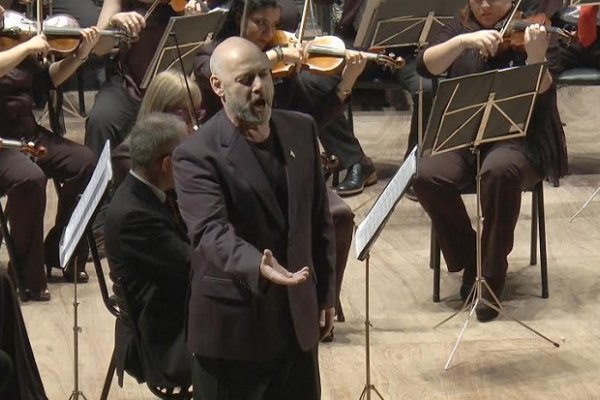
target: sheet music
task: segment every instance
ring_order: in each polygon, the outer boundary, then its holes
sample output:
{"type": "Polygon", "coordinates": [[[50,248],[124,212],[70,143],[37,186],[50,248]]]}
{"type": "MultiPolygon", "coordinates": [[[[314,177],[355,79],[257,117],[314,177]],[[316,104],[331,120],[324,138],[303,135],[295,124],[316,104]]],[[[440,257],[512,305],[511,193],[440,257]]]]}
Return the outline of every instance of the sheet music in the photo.
{"type": "Polygon", "coordinates": [[[412,182],[416,174],[417,147],[415,146],[394,176],[377,199],[367,215],[359,225],[356,231],[355,236],[356,257],[360,260],[363,260],[375,240],[400,199],[412,182]]]}
{"type": "Polygon", "coordinates": [[[112,178],[112,169],[110,147],[110,142],[107,140],[91,179],[81,197],[64,231],[60,241],[59,250],[60,266],[64,269],[70,260],[75,249],[83,236],[88,225],[105,193],[112,178]]]}

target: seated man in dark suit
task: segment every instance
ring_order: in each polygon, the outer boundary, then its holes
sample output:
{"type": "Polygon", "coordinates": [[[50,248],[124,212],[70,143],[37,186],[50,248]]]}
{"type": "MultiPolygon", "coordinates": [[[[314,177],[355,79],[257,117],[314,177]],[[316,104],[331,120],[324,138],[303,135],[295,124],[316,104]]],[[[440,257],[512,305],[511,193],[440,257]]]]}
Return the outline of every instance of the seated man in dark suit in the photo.
{"type": "Polygon", "coordinates": [[[140,335],[140,346],[136,346],[133,330],[118,319],[116,324],[115,343],[117,354],[117,371],[122,382],[123,369],[140,381],[146,381],[154,385],[168,387],[187,387],[190,383],[190,356],[185,347],[184,324],[186,297],[190,259],[190,247],[187,241],[185,230],[173,216],[165,191],[175,188],[170,154],[186,134],[186,124],[175,116],[161,113],[152,113],[137,122],[130,134],[130,150],[132,169],[115,194],[109,207],[105,227],[105,239],[107,255],[113,280],[119,279],[129,300],[130,314],[140,335]]]}
{"type": "Polygon", "coordinates": [[[173,153],[178,203],[192,242],[192,273],[188,315],[188,348],[194,354],[193,369],[194,397],[204,400],[320,400],[320,389],[317,349],[319,338],[326,336],[332,327],[335,310],[334,238],[326,191],[318,153],[317,126],[311,117],[297,112],[273,109],[273,83],[270,64],[264,53],[250,41],[237,37],[230,37],[217,46],[210,61],[212,88],[222,101],[223,108],[173,153]]]}

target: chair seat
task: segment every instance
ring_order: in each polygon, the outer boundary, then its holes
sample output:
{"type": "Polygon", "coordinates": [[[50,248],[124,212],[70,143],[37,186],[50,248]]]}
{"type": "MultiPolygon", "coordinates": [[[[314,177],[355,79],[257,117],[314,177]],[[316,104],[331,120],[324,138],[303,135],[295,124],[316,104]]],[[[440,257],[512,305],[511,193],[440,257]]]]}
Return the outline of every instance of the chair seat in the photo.
{"type": "Polygon", "coordinates": [[[354,88],[357,89],[387,90],[403,90],[406,88],[401,84],[400,84],[398,80],[392,79],[389,80],[385,79],[380,79],[376,78],[371,80],[360,80],[355,84],[354,88]]]}
{"type": "Polygon", "coordinates": [[[592,68],[572,68],[574,69],[567,70],[560,74],[558,78],[558,85],[583,86],[587,86],[600,85],[600,70],[592,68]]]}

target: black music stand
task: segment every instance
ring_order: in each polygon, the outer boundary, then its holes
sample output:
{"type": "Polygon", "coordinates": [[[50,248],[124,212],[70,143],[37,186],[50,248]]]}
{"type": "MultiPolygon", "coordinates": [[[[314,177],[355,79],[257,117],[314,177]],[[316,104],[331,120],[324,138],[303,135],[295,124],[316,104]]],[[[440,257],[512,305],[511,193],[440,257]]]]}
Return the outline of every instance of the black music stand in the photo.
{"type": "Polygon", "coordinates": [[[355,246],[357,259],[365,262],[365,322],[366,354],[366,383],[360,396],[359,400],[371,400],[371,392],[374,391],[379,398],[383,400],[382,396],[375,386],[371,383],[370,354],[370,330],[369,295],[369,286],[370,250],[380,234],[399,201],[413,182],[416,172],[417,147],[415,147],[379,196],[363,220],[358,226],[355,233],[355,246]]]}
{"type": "MultiPolygon", "coordinates": [[[[427,45],[430,39],[434,35],[464,7],[464,0],[446,0],[442,2],[438,0],[423,0],[419,2],[409,2],[402,0],[376,0],[368,2],[354,44],[357,48],[378,49],[385,48],[385,49],[415,46],[417,52],[427,45]]],[[[418,143],[421,148],[424,131],[423,100],[423,78],[419,76],[418,103],[418,143]]]]}
{"type": "MultiPolygon", "coordinates": [[[[95,240],[92,231],[93,220],[105,196],[112,178],[112,168],[110,152],[110,142],[107,140],[89,183],[81,196],[61,237],[59,248],[60,265],[64,270],[70,261],[75,251],[83,240],[87,240],[95,264],[100,262],[95,240]]],[[[74,352],[74,387],[69,400],[88,399],[79,388],[79,366],[78,362],[79,356],[78,337],[82,329],[78,324],[78,305],[78,269],[76,264],[74,268],[74,279],[73,284],[74,292],[73,305],[74,315],[73,330],[74,352]]]]}
{"type": "Polygon", "coordinates": [[[557,347],[560,345],[506,312],[495,294],[482,276],[482,252],[481,237],[483,217],[481,213],[480,188],[481,181],[480,170],[480,145],[487,143],[525,136],[527,131],[538,91],[545,72],[545,64],[534,64],[528,66],[497,70],[445,80],[440,83],[434,102],[422,150],[422,156],[430,156],[463,148],[471,148],[476,157],[477,169],[476,182],[477,206],[476,253],[477,274],[475,282],[462,308],[435,326],[437,328],[463,311],[470,311],[444,368],[448,369],[476,307],[480,303],[484,304],[516,322],[533,333],[557,347]],[[481,296],[484,286],[494,298],[495,304],[481,296]]]}
{"type": "Polygon", "coordinates": [[[221,9],[217,9],[206,14],[193,15],[189,16],[171,17],[142,81],[140,88],[146,89],[151,81],[157,73],[172,68],[183,69],[184,75],[192,74],[194,57],[199,48],[212,40],[214,33],[219,27],[228,11],[221,9]]]}

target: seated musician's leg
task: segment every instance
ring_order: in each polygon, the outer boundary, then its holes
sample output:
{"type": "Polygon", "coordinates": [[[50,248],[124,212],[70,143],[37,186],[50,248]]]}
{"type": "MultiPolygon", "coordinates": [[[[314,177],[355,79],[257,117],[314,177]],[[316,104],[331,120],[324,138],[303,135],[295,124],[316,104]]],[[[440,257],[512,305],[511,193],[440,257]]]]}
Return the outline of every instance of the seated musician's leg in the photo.
{"type": "MultiPolygon", "coordinates": [[[[46,266],[51,267],[58,267],[58,246],[61,235],[69,220],[78,200],[78,196],[83,192],[94,170],[96,158],[92,151],[88,148],[53,134],[48,131],[42,131],[40,138],[40,143],[47,148],[48,154],[37,162],[47,176],[58,180],[62,185],[60,192],[55,223],[54,227],[48,232],[45,242],[45,248],[46,266]]],[[[80,278],[83,282],[86,278],[82,273],[80,278]]]]}
{"type": "Polygon", "coordinates": [[[123,80],[121,77],[113,76],[101,88],[97,95],[86,124],[85,141],[85,145],[94,151],[97,157],[99,156],[105,144],[106,140],[110,140],[113,149],[124,140],[135,120],[139,107],[139,102],[131,98],[123,85],[123,80]]]}
{"type": "Polygon", "coordinates": [[[343,322],[345,319],[340,299],[343,277],[347,261],[352,239],[354,227],[354,214],[349,206],[338,196],[333,191],[328,190],[329,205],[335,232],[336,256],[336,292],[337,296],[336,305],[336,314],[338,321],[343,322]]]}
{"type": "MultiPolygon", "coordinates": [[[[497,144],[487,152],[482,163],[481,174],[481,194],[482,212],[484,217],[482,236],[482,274],[496,295],[500,298],[503,292],[508,264],[507,258],[512,249],[514,240],[514,230],[518,219],[523,191],[532,188],[541,178],[540,174],[531,164],[524,153],[524,142],[511,141],[497,144]]],[[[479,320],[486,320],[493,319],[498,313],[484,306],[477,309],[479,320]]],[[[491,300],[491,296],[487,294],[486,299],[491,300]]]]}
{"type": "Polygon", "coordinates": [[[43,242],[43,225],[46,202],[46,188],[47,178],[39,167],[25,155],[15,150],[1,149],[0,154],[0,188],[8,194],[7,210],[10,226],[20,270],[15,271],[23,285],[22,289],[28,292],[32,300],[45,301],[50,300],[44,269],[43,242]]]}
{"type": "Polygon", "coordinates": [[[417,168],[418,174],[413,184],[419,201],[430,217],[437,236],[438,243],[443,254],[450,272],[456,272],[464,269],[461,295],[464,299],[468,294],[475,278],[476,235],[473,229],[463,201],[461,197],[461,190],[473,184],[474,170],[473,157],[469,151],[463,150],[441,154],[419,159],[417,168]]]}
{"type": "MultiPolygon", "coordinates": [[[[375,183],[377,179],[375,168],[371,160],[366,156],[357,139],[348,120],[345,115],[340,115],[320,128],[319,138],[323,146],[328,153],[338,157],[340,164],[340,170],[348,170],[345,179],[335,189],[339,195],[346,196],[360,193],[367,186],[375,183]]],[[[310,108],[322,108],[324,103],[332,101],[331,96],[339,82],[339,78],[318,75],[307,73],[301,73],[299,78],[307,94],[307,100],[311,102],[310,108]]]]}

